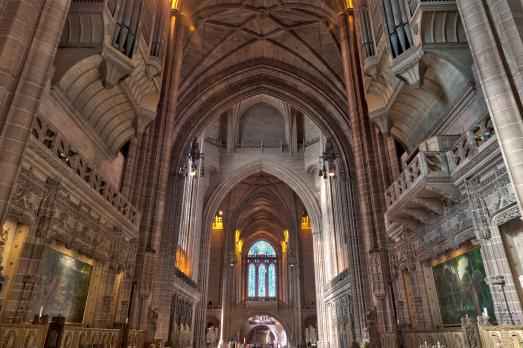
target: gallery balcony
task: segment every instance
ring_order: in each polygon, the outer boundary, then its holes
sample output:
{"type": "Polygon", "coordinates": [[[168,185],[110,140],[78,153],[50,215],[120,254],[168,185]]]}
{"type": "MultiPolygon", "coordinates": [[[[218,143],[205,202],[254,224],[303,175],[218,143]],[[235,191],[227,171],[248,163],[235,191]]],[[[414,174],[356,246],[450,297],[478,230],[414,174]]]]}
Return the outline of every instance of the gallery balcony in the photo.
{"type": "Polygon", "coordinates": [[[435,216],[443,214],[443,208],[446,202],[458,202],[461,198],[457,187],[468,174],[472,171],[478,170],[477,166],[487,163],[492,156],[496,156],[498,147],[497,138],[490,115],[485,115],[460,136],[435,136],[419,144],[420,151],[409,163],[405,169],[386,191],[386,219],[389,223],[388,230],[389,237],[393,238],[399,230],[396,226],[401,225],[415,232],[421,224],[428,224],[435,216]]]}
{"type": "Polygon", "coordinates": [[[368,55],[363,62],[366,74],[365,85],[365,92],[371,120],[379,127],[383,134],[393,134],[410,152],[414,151],[418,143],[431,135],[430,131],[456,103],[473,96],[474,75],[471,68],[473,64],[464,30],[455,0],[384,0],[386,21],[393,30],[381,30],[375,39],[374,50],[368,50],[368,55]]]}
{"type": "Polygon", "coordinates": [[[443,214],[443,208],[446,201],[458,202],[460,194],[458,190],[452,182],[450,169],[447,158],[446,152],[440,151],[428,151],[424,152],[419,152],[411,161],[395,182],[387,189],[385,196],[387,209],[386,214],[387,220],[401,224],[416,232],[418,225],[429,223],[433,215],[438,214],[443,214]]]}
{"type": "MultiPolygon", "coordinates": [[[[55,99],[69,114],[94,140],[98,150],[108,158],[113,159],[124,145],[134,136],[142,134],[156,117],[161,81],[163,47],[156,36],[138,35],[138,21],[134,21],[132,26],[121,21],[121,12],[131,5],[132,1],[106,0],[74,0],[71,4],[56,56],[52,81],[52,91],[55,99]]],[[[151,20],[140,23],[143,32],[154,32],[151,20]]],[[[147,7],[143,8],[145,18],[154,16],[147,7]]],[[[158,13],[157,22],[167,18],[158,13]]]]}

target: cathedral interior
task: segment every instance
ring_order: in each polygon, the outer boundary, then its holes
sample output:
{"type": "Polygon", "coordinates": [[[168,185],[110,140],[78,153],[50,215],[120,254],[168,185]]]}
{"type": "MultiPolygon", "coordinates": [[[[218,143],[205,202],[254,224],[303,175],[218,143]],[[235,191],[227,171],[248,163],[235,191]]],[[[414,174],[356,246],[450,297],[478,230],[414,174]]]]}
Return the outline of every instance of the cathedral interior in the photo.
{"type": "Polygon", "coordinates": [[[0,0],[0,348],[308,348],[523,348],[523,8],[519,0],[0,0]]]}

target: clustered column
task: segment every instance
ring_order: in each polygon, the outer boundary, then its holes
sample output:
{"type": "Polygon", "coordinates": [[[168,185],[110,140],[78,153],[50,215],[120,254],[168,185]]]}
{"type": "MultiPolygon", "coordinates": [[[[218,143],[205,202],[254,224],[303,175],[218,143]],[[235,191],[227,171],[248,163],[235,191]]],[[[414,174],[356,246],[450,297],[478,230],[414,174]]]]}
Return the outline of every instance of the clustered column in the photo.
{"type": "Polygon", "coordinates": [[[521,44],[521,36],[517,35],[518,29],[514,23],[511,11],[508,7],[507,1],[503,0],[489,1],[490,6],[486,6],[484,0],[458,0],[457,3],[467,37],[474,62],[477,68],[479,81],[483,90],[499,142],[500,146],[511,180],[514,185],[520,210],[523,206],[523,125],[521,99],[516,88],[511,81],[513,77],[508,66],[509,52],[510,48],[502,45],[502,38],[505,33],[498,31],[489,18],[493,16],[492,10],[493,6],[505,6],[504,16],[507,27],[503,30],[517,33],[509,35],[521,44]]]}
{"type": "Polygon", "coordinates": [[[362,311],[366,313],[353,313],[354,319],[360,322],[354,326],[366,329],[355,333],[356,340],[369,339],[372,346],[379,346],[378,326],[381,332],[385,331],[384,318],[387,314],[387,305],[389,289],[384,284],[384,275],[388,274],[388,262],[383,215],[384,209],[383,205],[384,187],[380,185],[377,164],[379,160],[375,151],[373,132],[365,105],[359,50],[355,29],[355,22],[353,9],[348,9],[346,13],[339,15],[340,40],[345,78],[347,89],[347,94],[353,139],[353,145],[355,160],[355,168],[359,198],[361,218],[361,223],[363,227],[364,245],[357,254],[351,253],[351,264],[358,265],[363,269],[353,270],[352,287],[353,285],[352,307],[356,310],[362,311]],[[373,277],[372,288],[369,280],[369,276],[373,277]],[[358,258],[357,262],[353,262],[353,258],[358,258]],[[379,293],[375,293],[378,286],[379,293]]]}
{"type": "MultiPolygon", "coordinates": [[[[166,341],[169,332],[170,310],[167,306],[159,306],[158,303],[169,303],[171,299],[172,281],[176,251],[177,235],[163,236],[161,231],[171,214],[164,215],[167,208],[174,204],[167,200],[172,153],[172,136],[175,122],[177,98],[180,78],[184,31],[177,10],[161,12],[166,14],[164,21],[170,20],[168,45],[165,59],[161,98],[158,108],[158,115],[153,124],[140,139],[132,144],[129,157],[133,159],[134,168],[126,168],[132,171],[132,175],[126,177],[123,186],[131,201],[142,213],[142,217],[135,275],[135,290],[132,302],[132,328],[147,329],[148,313],[156,307],[158,311],[158,325],[155,337],[166,341]],[[171,14],[168,19],[167,13],[171,14]]],[[[169,227],[168,232],[174,232],[169,227]]],[[[168,2],[161,2],[167,6],[168,2]]],[[[176,189],[177,185],[171,185],[176,189]]]]}
{"type": "Polygon", "coordinates": [[[8,202],[32,127],[33,120],[45,86],[48,81],[49,74],[56,52],[70,4],[70,0],[24,0],[7,2],[4,14],[0,19],[3,28],[0,34],[0,74],[0,168],[0,221],[4,221],[8,202]]]}

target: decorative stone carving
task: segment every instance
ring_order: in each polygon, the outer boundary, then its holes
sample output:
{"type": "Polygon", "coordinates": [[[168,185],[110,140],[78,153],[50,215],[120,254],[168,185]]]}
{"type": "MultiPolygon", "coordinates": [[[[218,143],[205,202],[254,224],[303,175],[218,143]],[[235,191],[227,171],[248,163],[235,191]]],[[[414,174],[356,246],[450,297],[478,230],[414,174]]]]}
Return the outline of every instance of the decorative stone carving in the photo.
{"type": "Polygon", "coordinates": [[[472,348],[480,348],[482,347],[477,324],[477,320],[467,316],[461,319],[461,325],[463,330],[465,334],[465,338],[467,347],[472,348]]]}
{"type": "Polygon", "coordinates": [[[378,127],[381,133],[386,136],[389,136],[391,128],[392,128],[392,124],[389,113],[389,109],[385,107],[374,111],[369,113],[369,117],[378,127]]]}
{"type": "Polygon", "coordinates": [[[385,288],[384,277],[382,272],[381,261],[381,256],[379,251],[374,251],[369,254],[369,258],[371,271],[371,281],[373,294],[378,297],[382,297],[385,296],[385,288]]]}
{"type": "Polygon", "coordinates": [[[31,169],[22,168],[19,177],[18,181],[14,187],[8,211],[8,215],[17,221],[32,226],[35,222],[38,214],[41,207],[41,203],[45,196],[45,185],[34,176],[31,169]]]}
{"type": "Polygon", "coordinates": [[[107,89],[111,89],[130,76],[135,68],[132,62],[132,60],[125,56],[117,50],[109,46],[105,46],[102,53],[103,60],[100,66],[100,73],[102,77],[103,86],[107,89]]]}
{"type": "Polygon", "coordinates": [[[493,223],[495,226],[499,226],[511,220],[521,217],[521,213],[517,204],[515,204],[510,207],[498,215],[496,215],[493,219],[493,223]]]}
{"type": "MultiPolygon", "coordinates": [[[[33,138],[37,143],[50,151],[50,153],[39,151],[45,156],[54,156],[71,169],[71,170],[115,208],[134,226],[139,226],[140,215],[137,209],[115,188],[105,179],[97,173],[97,171],[71,146],[64,140],[52,126],[36,115],[32,130],[33,138]]],[[[46,162],[52,163],[53,159],[50,159],[46,162]]],[[[21,187],[20,190],[26,189],[21,187]]],[[[22,191],[20,194],[24,195],[22,191]]],[[[35,151],[39,149],[35,148],[35,151]]]]}
{"type": "Polygon", "coordinates": [[[421,59],[424,53],[421,45],[418,46],[407,51],[394,60],[394,62],[391,68],[392,72],[401,80],[409,85],[414,88],[420,88],[423,83],[423,76],[424,68],[423,63],[421,59]]]}

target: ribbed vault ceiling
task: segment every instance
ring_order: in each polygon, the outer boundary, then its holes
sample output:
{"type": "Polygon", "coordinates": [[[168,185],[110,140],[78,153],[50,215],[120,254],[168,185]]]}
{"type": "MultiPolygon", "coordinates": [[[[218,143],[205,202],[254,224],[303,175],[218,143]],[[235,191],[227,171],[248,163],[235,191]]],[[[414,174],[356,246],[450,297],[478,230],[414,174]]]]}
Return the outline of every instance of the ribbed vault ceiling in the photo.
{"type": "MultiPolygon", "coordinates": [[[[181,93],[194,89],[198,95],[205,89],[204,79],[211,79],[225,70],[244,65],[256,60],[268,61],[280,66],[287,66],[294,74],[301,76],[306,74],[318,80],[317,84],[327,86],[342,96],[344,88],[341,58],[339,46],[338,31],[335,26],[336,12],[328,1],[315,0],[301,1],[266,0],[238,0],[234,1],[216,0],[198,1],[190,1],[187,10],[188,20],[192,22],[196,30],[188,34],[182,68],[182,82],[181,93]]],[[[256,83],[255,77],[252,82],[256,83]]]]}
{"type": "Polygon", "coordinates": [[[227,226],[234,230],[239,229],[243,239],[247,239],[262,232],[272,235],[273,238],[280,241],[284,239],[283,230],[288,229],[297,222],[297,208],[303,206],[292,189],[279,179],[269,174],[261,173],[249,177],[241,182],[229,193],[229,197],[224,199],[224,204],[228,204],[226,211],[227,212],[226,219],[227,226]]]}

